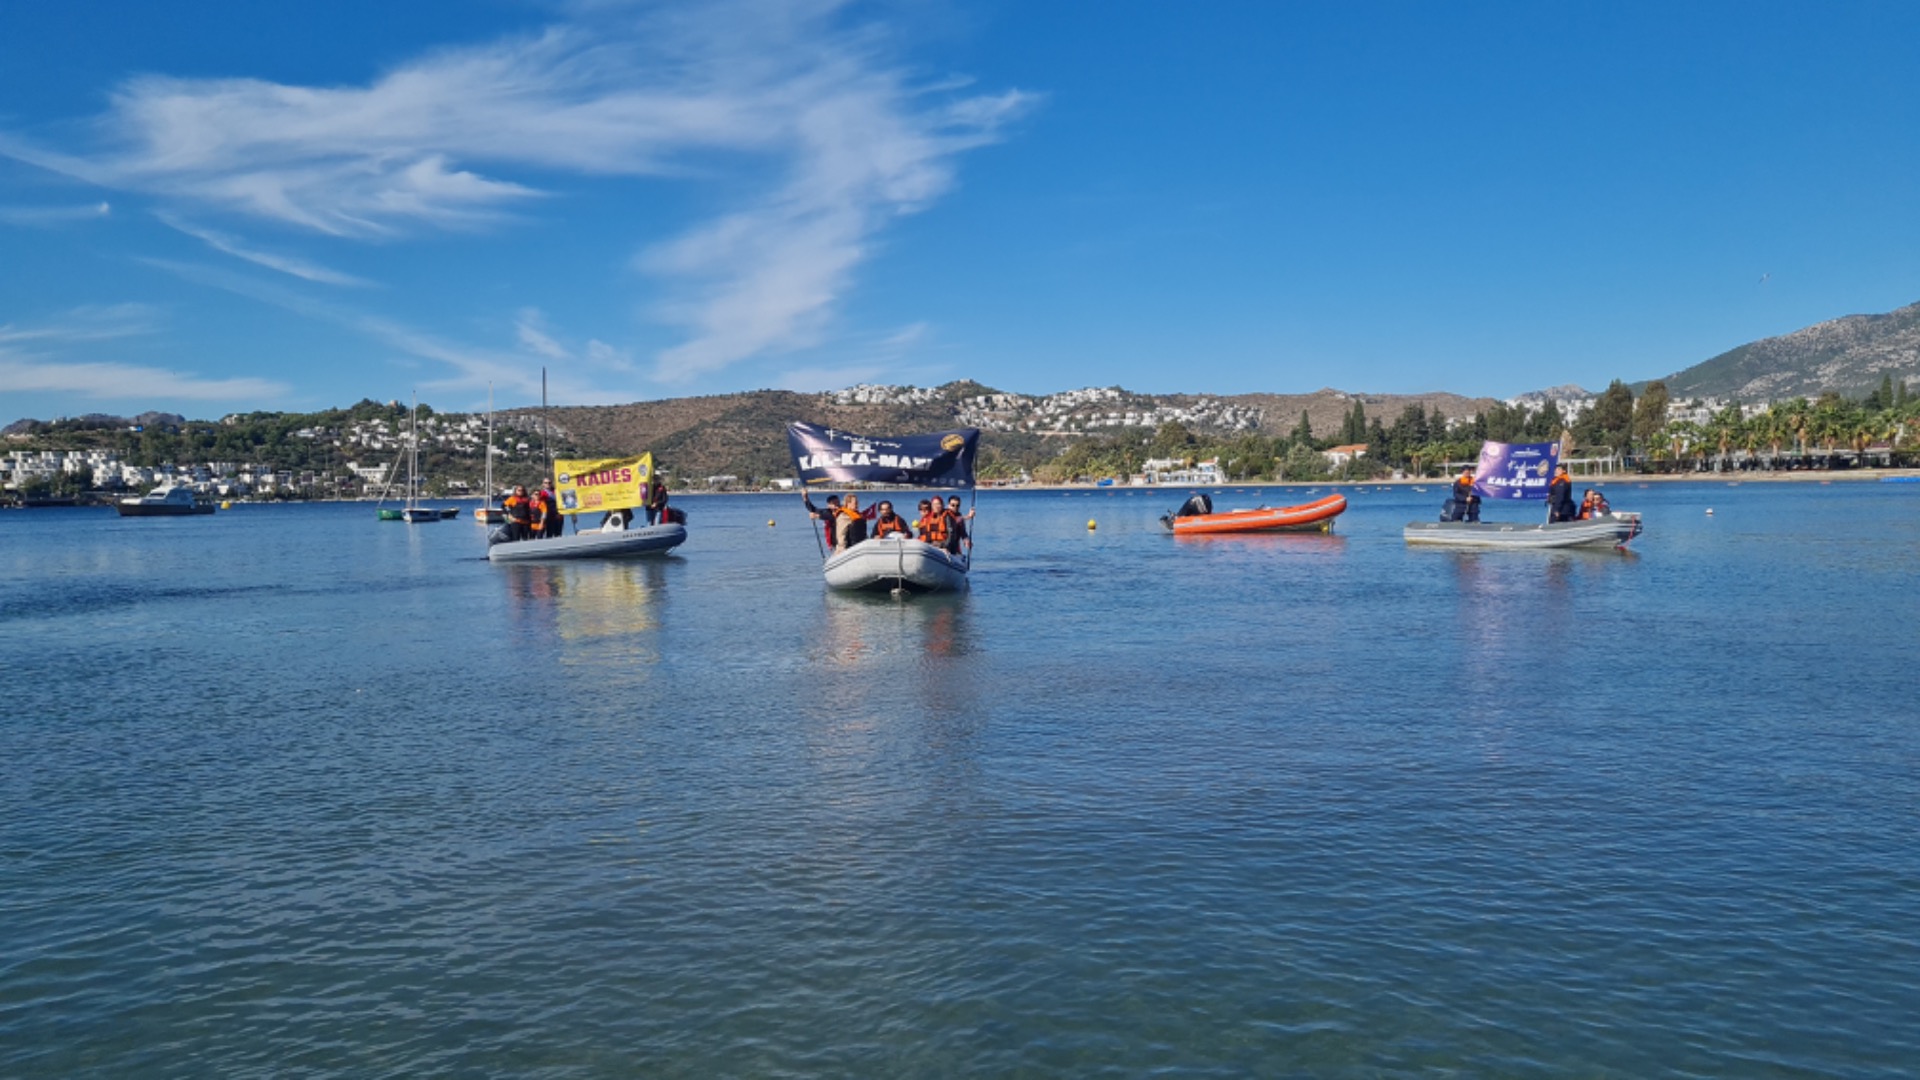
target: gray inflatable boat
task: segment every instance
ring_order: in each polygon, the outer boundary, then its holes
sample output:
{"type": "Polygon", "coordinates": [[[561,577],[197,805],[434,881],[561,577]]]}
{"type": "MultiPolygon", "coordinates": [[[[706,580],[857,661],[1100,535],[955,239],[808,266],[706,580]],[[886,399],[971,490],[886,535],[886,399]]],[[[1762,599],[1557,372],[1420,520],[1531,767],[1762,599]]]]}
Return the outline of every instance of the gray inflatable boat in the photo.
{"type": "Polygon", "coordinates": [[[1407,544],[1469,548],[1514,548],[1623,547],[1642,532],[1640,514],[1614,512],[1579,521],[1528,524],[1499,522],[1411,522],[1405,526],[1404,537],[1407,544]]]}
{"type": "Polygon", "coordinates": [[[686,541],[688,532],[684,525],[675,523],[608,532],[588,531],[558,537],[508,542],[505,529],[497,529],[490,533],[487,557],[492,563],[581,559],[616,559],[663,555],[686,541]]]}

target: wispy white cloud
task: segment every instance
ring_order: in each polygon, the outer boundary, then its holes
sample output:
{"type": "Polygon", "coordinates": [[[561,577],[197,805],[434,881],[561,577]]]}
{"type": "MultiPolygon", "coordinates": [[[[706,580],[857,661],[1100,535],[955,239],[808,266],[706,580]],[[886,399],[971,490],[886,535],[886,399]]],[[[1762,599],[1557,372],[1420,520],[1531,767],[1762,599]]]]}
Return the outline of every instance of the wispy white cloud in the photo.
{"type": "Polygon", "coordinates": [[[157,215],[163,223],[180,232],[200,240],[218,251],[307,281],[338,286],[363,287],[373,284],[367,280],[330,269],[294,256],[264,251],[249,246],[243,241],[225,233],[189,222],[172,213],[163,212],[157,215]]]}
{"type": "Polygon", "coordinates": [[[941,377],[941,368],[913,358],[931,339],[931,329],[926,323],[914,323],[880,335],[866,343],[854,342],[851,351],[857,358],[845,364],[797,368],[781,373],[776,384],[779,388],[805,392],[814,392],[840,389],[864,382],[878,381],[896,384],[931,384],[941,377]]]}
{"type": "MultiPolygon", "coordinates": [[[[860,22],[840,3],[735,0],[711,4],[576,5],[567,21],[533,34],[433,52],[359,86],[293,86],[256,79],[137,78],[118,87],[81,148],[52,148],[0,133],[0,153],[112,189],[141,191],[169,203],[344,237],[390,241],[423,230],[496,225],[581,176],[701,181],[708,191],[733,193],[730,204],[671,238],[635,238],[638,266],[661,282],[665,296],[648,309],[685,336],[653,358],[652,371],[663,380],[690,380],[753,357],[793,352],[826,341],[842,301],[891,220],[923,209],[951,189],[959,155],[992,141],[1036,100],[1025,92],[973,93],[962,80],[920,78],[892,49],[886,27],[860,22]]],[[[344,276],[222,233],[199,237],[225,252],[312,281],[340,285],[344,276]]],[[[540,353],[540,337],[521,336],[521,347],[540,353]]]]}
{"type": "Polygon", "coordinates": [[[0,324],[0,345],[23,342],[54,344],[103,341],[149,334],[157,329],[164,315],[161,308],[136,302],[106,305],[86,305],[71,309],[43,324],[23,327],[13,324],[0,324]]]}
{"type": "Polygon", "coordinates": [[[113,362],[76,362],[19,355],[0,346],[0,392],[46,392],[69,393],[102,400],[183,400],[256,402],[276,398],[288,392],[286,383],[258,378],[210,378],[153,367],[113,362]]]}
{"type": "MultiPolygon", "coordinates": [[[[144,257],[137,262],[196,283],[219,289],[348,330],[390,350],[398,360],[435,362],[449,368],[451,373],[418,381],[422,390],[482,391],[491,384],[506,399],[518,394],[523,402],[539,399],[541,367],[551,359],[528,345],[518,334],[523,323],[538,329],[545,321],[536,309],[524,309],[516,323],[516,340],[512,346],[478,345],[453,340],[400,321],[315,297],[273,281],[268,281],[203,264],[144,257]]],[[[632,385],[593,383],[577,364],[570,364],[556,372],[550,390],[556,400],[580,405],[631,401],[636,395],[632,385]]],[[[589,342],[585,366],[616,366],[600,363],[606,355],[593,348],[601,343],[589,342]]]]}
{"type": "Polygon", "coordinates": [[[556,362],[571,359],[571,353],[543,330],[544,318],[537,309],[522,309],[516,320],[516,332],[518,341],[523,348],[539,356],[556,362]]]}
{"type": "Polygon", "coordinates": [[[111,216],[111,203],[102,201],[97,203],[82,205],[38,206],[0,206],[0,224],[45,228],[80,222],[99,220],[111,216]]]}
{"type": "Polygon", "coordinates": [[[149,366],[113,361],[82,360],[63,355],[64,351],[152,333],[159,325],[161,310],[141,303],[78,307],[47,323],[35,326],[0,325],[0,392],[68,393],[96,399],[124,400],[157,399],[221,401],[247,401],[278,397],[289,389],[283,383],[259,378],[211,378],[149,366]]]}

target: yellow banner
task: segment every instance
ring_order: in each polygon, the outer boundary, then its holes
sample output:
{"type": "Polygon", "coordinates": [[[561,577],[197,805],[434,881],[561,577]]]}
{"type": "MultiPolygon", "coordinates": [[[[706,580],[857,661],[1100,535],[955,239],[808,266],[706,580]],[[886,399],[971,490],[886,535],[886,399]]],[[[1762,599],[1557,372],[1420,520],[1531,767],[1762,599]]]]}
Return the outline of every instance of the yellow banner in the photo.
{"type": "Polygon", "coordinates": [[[646,487],[653,477],[653,459],[650,453],[632,458],[600,459],[562,459],[555,462],[556,493],[562,514],[608,511],[641,506],[645,501],[646,487]]]}

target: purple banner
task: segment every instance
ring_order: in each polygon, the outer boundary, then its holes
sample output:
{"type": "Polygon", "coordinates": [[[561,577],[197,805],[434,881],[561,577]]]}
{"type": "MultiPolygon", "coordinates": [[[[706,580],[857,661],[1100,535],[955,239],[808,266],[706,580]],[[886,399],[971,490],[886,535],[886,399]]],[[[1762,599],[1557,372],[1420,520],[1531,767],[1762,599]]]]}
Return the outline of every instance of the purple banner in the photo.
{"type": "Polygon", "coordinates": [[[1516,444],[1488,441],[1483,444],[1475,474],[1474,491],[1486,499],[1545,499],[1558,460],[1559,442],[1516,444]]]}

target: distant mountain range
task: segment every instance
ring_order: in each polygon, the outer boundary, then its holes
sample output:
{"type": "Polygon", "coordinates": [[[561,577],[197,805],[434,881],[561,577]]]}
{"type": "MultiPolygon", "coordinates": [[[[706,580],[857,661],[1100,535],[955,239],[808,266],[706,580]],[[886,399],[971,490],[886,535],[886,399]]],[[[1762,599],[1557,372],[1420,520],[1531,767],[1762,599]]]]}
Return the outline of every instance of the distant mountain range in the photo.
{"type": "Polygon", "coordinates": [[[1888,375],[1896,381],[1920,379],[1920,302],[1886,314],[1845,316],[1784,335],[1746,344],[1664,378],[1670,396],[1676,399],[1704,398],[1735,399],[1748,403],[1814,396],[1830,391],[1857,398],[1877,389],[1888,375]]]}
{"type": "Polygon", "coordinates": [[[1068,437],[1180,423],[1198,435],[1216,439],[1237,434],[1285,435],[1296,429],[1304,412],[1318,438],[1334,436],[1359,400],[1368,417],[1390,423],[1412,404],[1449,417],[1469,417],[1494,405],[1495,400],[1440,393],[1415,395],[1354,395],[1326,388],[1311,394],[1149,395],[1112,388],[1091,388],[1040,397],[1008,393],[972,382],[956,382],[933,388],[870,386],[819,395],[767,390],[727,395],[670,399],[609,406],[554,408],[551,419],[583,453],[626,453],[649,449],[683,475],[783,476],[790,471],[784,439],[785,423],[797,420],[872,434],[977,426],[985,430],[984,453],[1023,463],[1045,460],[1068,437]]]}
{"type": "MultiPolygon", "coordinates": [[[[1317,438],[1337,437],[1359,401],[1368,418],[1389,425],[1411,405],[1445,417],[1469,418],[1496,405],[1496,400],[1451,394],[1371,395],[1324,389],[1309,394],[1145,395],[1116,387],[1090,388],[1049,395],[1022,395],[962,380],[934,388],[862,386],[820,395],[764,390],[737,394],[644,401],[615,406],[557,407],[551,412],[557,435],[579,453],[616,455],[651,449],[681,475],[779,476],[787,472],[783,425],[797,419],[871,434],[977,426],[989,433],[982,453],[1016,464],[1048,459],[1067,437],[1109,434],[1176,423],[1216,444],[1248,433],[1272,437],[1292,434],[1305,414],[1317,438]]],[[[1835,391],[1857,398],[1878,387],[1884,377],[1920,380],[1920,303],[1883,315],[1850,316],[1745,345],[1665,378],[1671,397],[1737,399],[1748,403],[1835,391]]],[[[176,428],[187,422],[179,415],[149,412],[131,418],[99,415],[74,418],[65,426],[124,432],[130,427],[176,428]]],[[[1572,384],[1517,396],[1528,406],[1590,398],[1590,392],[1572,384]]],[[[22,420],[0,432],[23,438],[35,422],[22,420]]]]}
{"type": "MultiPolygon", "coordinates": [[[[148,411],[131,418],[95,413],[91,413],[76,417],[64,418],[77,426],[92,429],[121,429],[150,426],[163,427],[179,427],[187,422],[184,417],[177,414],[148,411]]],[[[24,417],[0,429],[0,436],[26,433],[40,421],[24,417]]]]}

